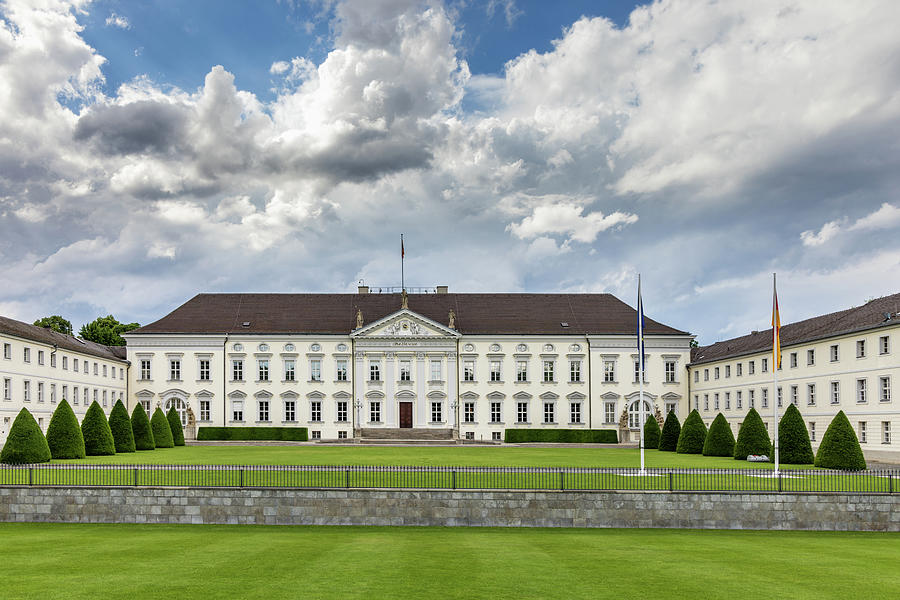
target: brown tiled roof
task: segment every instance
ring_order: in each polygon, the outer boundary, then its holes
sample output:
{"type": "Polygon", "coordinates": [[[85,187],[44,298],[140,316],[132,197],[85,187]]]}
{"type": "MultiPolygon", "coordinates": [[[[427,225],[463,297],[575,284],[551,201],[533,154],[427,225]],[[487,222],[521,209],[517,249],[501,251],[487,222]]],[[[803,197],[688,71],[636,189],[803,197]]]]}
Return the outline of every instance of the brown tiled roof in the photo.
{"type": "Polygon", "coordinates": [[[84,340],[73,336],[62,334],[50,329],[33,325],[23,322],[0,316],[0,333],[51,345],[55,345],[62,349],[73,351],[108,359],[125,361],[125,347],[111,347],[84,340]]]}
{"type": "MultiPolygon", "coordinates": [[[[802,321],[781,326],[781,343],[783,348],[789,346],[870,329],[896,325],[900,322],[900,293],[872,300],[861,306],[815,317],[802,321]],[[885,314],[891,315],[890,320],[886,319],[885,314]]],[[[692,364],[700,364],[755,353],[772,349],[772,328],[747,335],[719,342],[703,347],[694,349],[691,356],[692,364]]]]}
{"type": "MultiPolygon", "coordinates": [[[[366,325],[400,310],[401,294],[199,294],[161,319],[129,334],[175,333],[218,334],[225,333],[278,334],[283,333],[348,334],[355,328],[357,309],[362,311],[366,325]]],[[[450,308],[455,311],[457,330],[463,334],[631,334],[635,333],[636,313],[634,309],[610,294],[449,294],[412,294],[407,298],[410,310],[446,326],[450,308]]],[[[687,333],[645,318],[646,334],[683,335],[687,333]]]]}

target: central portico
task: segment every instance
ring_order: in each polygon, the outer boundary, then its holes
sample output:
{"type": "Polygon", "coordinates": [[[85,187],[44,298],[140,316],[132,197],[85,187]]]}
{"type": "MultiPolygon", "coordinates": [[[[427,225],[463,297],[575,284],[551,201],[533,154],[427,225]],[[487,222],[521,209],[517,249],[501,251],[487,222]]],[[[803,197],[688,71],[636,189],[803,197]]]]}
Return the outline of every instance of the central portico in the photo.
{"type": "MultiPolygon", "coordinates": [[[[355,436],[359,436],[362,430],[410,430],[399,437],[414,438],[420,433],[434,434],[436,430],[445,430],[449,437],[455,437],[459,426],[456,421],[457,375],[457,348],[460,335],[455,329],[436,322],[407,308],[402,308],[394,313],[354,330],[351,334],[355,359],[354,395],[355,403],[355,436]]],[[[360,313],[356,322],[361,323],[365,317],[360,313]]],[[[452,316],[448,313],[448,322],[453,322],[452,316]]]]}

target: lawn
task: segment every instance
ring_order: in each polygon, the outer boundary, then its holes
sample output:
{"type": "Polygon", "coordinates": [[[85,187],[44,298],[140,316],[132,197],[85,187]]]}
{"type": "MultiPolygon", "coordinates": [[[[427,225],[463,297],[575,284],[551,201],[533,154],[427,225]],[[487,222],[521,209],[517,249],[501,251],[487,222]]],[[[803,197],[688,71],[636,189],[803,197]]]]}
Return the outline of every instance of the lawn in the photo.
{"type": "Polygon", "coordinates": [[[4,548],[0,571],[3,598],[236,598],[576,598],[717,598],[868,599],[888,596],[900,586],[900,538],[899,534],[737,531],[319,527],[0,524],[4,548]]]}

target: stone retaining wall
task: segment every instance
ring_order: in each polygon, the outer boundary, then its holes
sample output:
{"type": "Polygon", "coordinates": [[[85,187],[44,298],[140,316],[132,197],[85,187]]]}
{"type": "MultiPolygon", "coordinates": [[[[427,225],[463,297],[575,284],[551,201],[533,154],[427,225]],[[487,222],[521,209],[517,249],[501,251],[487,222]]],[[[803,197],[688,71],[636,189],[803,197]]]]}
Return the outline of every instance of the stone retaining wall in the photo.
{"type": "Polygon", "coordinates": [[[91,523],[163,523],[218,524],[451,526],[548,527],[648,527],[667,528],[900,531],[900,495],[691,493],[671,492],[534,492],[408,490],[320,490],[181,488],[0,487],[0,521],[91,523]]]}

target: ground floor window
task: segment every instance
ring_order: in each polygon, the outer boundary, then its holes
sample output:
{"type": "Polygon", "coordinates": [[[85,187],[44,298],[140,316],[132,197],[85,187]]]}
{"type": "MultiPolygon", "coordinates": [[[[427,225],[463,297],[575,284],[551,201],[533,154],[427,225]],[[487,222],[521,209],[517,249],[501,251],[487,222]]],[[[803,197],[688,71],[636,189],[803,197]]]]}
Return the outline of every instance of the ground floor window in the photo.
{"type": "Polygon", "coordinates": [[[604,423],[611,424],[616,422],[615,406],[615,402],[606,402],[604,405],[604,423]]]}
{"type": "Polygon", "coordinates": [[[884,421],[882,424],[882,444],[891,444],[891,423],[888,421],[884,421]]]}
{"type": "Polygon", "coordinates": [[[464,423],[475,423],[475,402],[464,402],[464,423]]]}
{"type": "Polygon", "coordinates": [[[576,424],[581,423],[581,402],[571,402],[570,405],[570,423],[576,424]]]}
{"type": "Polygon", "coordinates": [[[443,422],[442,406],[442,402],[431,402],[431,414],[432,422],[435,423],[443,422]]]}
{"type": "MultiPolygon", "coordinates": [[[[634,429],[641,429],[640,414],[640,401],[636,400],[629,405],[628,412],[629,428],[634,429]]],[[[646,419],[648,415],[652,415],[650,404],[646,401],[644,401],[644,418],[646,419]]]]}
{"type": "Polygon", "coordinates": [[[501,441],[501,432],[492,432],[492,440],[495,441],[501,441]]]}
{"type": "Polygon", "coordinates": [[[466,432],[465,435],[465,439],[468,440],[474,440],[474,432],[466,432]]]}
{"type": "Polygon", "coordinates": [[[321,401],[310,401],[310,422],[321,422],[322,418],[321,401]]]}
{"type": "Polygon", "coordinates": [[[347,401],[337,401],[337,422],[348,422],[348,405],[347,401]]]}
{"type": "MultiPolygon", "coordinates": [[[[243,422],[243,401],[236,401],[238,400],[232,402],[233,416],[232,420],[238,422],[243,422]]],[[[149,407],[149,400],[147,403],[149,407]]]]}
{"type": "Polygon", "coordinates": [[[321,439],[321,431],[312,431],[310,433],[311,435],[311,439],[318,440],[316,439],[321,439]]]}
{"type": "MultiPolygon", "coordinates": [[[[176,397],[172,397],[165,402],[164,409],[166,413],[173,408],[175,409],[179,417],[182,427],[187,426],[187,404],[183,399],[176,397]]],[[[104,399],[104,406],[105,404],[105,397],[104,399]]]]}
{"type": "Polygon", "coordinates": [[[861,421],[858,424],[858,437],[860,443],[867,443],[867,422],[861,421]]]}
{"type": "Polygon", "coordinates": [[[370,422],[377,423],[381,422],[381,401],[370,401],[370,422]]]}
{"type": "Polygon", "coordinates": [[[258,421],[263,422],[269,422],[269,400],[258,400],[258,421]]]}
{"type": "MultiPolygon", "coordinates": [[[[666,414],[667,415],[672,412],[676,412],[676,403],[674,402],[667,402],[665,406],[666,414]]],[[[737,397],[740,398],[740,396],[737,397]]]]}
{"type": "Polygon", "coordinates": [[[200,412],[200,421],[210,421],[210,400],[199,400],[200,412]]]}
{"type": "Polygon", "coordinates": [[[545,402],[543,405],[544,423],[555,423],[555,404],[552,402],[545,402]]]}
{"type": "Polygon", "coordinates": [[[502,423],[502,408],[500,402],[491,402],[491,423],[502,423]]]}
{"type": "Polygon", "coordinates": [[[339,431],[338,434],[338,439],[347,439],[347,432],[345,431],[339,431]]]}
{"type": "Polygon", "coordinates": [[[517,402],[517,423],[528,423],[528,402],[517,402]]]}
{"type": "Polygon", "coordinates": [[[284,420],[288,422],[292,422],[296,421],[296,401],[292,400],[284,400],[284,420]]]}
{"type": "Polygon", "coordinates": [[[816,439],[816,426],[815,422],[810,421],[812,422],[809,422],[809,427],[810,441],[815,443],[816,439]]]}

